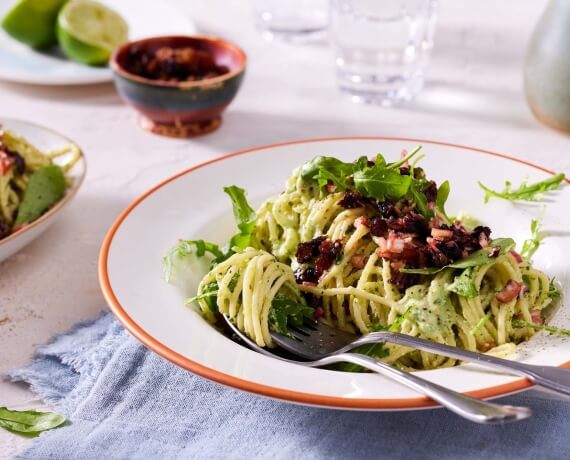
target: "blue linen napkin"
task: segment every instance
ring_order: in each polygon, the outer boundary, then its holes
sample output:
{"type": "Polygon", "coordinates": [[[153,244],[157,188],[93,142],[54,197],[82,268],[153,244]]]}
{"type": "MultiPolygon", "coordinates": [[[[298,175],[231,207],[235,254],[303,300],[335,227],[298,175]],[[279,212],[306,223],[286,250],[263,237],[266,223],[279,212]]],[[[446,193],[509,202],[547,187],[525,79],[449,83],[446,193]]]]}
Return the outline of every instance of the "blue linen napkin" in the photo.
{"type": "Polygon", "coordinates": [[[435,458],[439,459],[566,458],[570,446],[570,403],[557,399],[550,399],[535,391],[501,399],[505,403],[530,406],[534,412],[533,418],[520,422],[501,426],[480,426],[464,420],[445,410],[381,413],[342,411],[304,407],[272,400],[231,389],[203,379],[175,366],[149,351],[133,338],[108,313],[94,321],[80,324],[38,351],[36,360],[29,366],[11,373],[12,380],[28,382],[39,396],[70,418],[68,426],[41,434],[19,458],[28,459],[277,459],[316,459],[387,458],[394,459],[435,458]]]}

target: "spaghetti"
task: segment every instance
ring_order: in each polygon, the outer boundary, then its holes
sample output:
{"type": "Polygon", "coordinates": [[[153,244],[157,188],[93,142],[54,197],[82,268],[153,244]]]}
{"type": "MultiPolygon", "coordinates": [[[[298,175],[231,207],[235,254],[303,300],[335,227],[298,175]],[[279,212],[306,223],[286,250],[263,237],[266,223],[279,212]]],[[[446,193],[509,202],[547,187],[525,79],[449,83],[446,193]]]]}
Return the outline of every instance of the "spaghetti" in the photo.
{"type": "MultiPolygon", "coordinates": [[[[388,165],[378,157],[374,162],[361,160],[352,164],[319,161],[330,169],[307,172],[307,164],[295,171],[282,194],[263,203],[256,213],[245,247],[230,249],[202,280],[195,298],[206,318],[214,322],[217,312],[229,316],[239,328],[260,346],[272,347],[271,331],[286,333],[271,317],[279,313],[276,299],[284,299],[291,313],[296,305],[306,313],[342,330],[358,334],[387,329],[471,350],[504,356],[513,352],[516,344],[534,335],[533,327],[514,327],[519,319],[533,324],[542,321],[541,313],[551,302],[549,278],[517,254],[511,239],[491,239],[488,227],[468,229],[459,221],[446,217],[444,206],[448,191],[425,178],[423,171],[410,165],[407,160],[388,165]],[[397,192],[380,186],[390,181],[401,189],[397,192]],[[374,191],[371,178],[384,180],[374,191]],[[398,183],[398,177],[403,177],[404,186],[398,183]]],[[[388,343],[382,347],[382,359],[408,370],[456,366],[456,360],[388,343]]]]}

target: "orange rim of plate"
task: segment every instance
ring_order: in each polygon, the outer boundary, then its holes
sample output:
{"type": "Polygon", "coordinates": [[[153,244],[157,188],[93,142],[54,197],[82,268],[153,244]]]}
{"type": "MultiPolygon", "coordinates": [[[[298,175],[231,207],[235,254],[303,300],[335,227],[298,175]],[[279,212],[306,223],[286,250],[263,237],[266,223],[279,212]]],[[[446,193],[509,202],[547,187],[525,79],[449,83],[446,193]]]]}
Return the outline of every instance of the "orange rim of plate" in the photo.
{"type": "MultiPolygon", "coordinates": [[[[268,397],[296,403],[345,409],[368,409],[375,410],[414,409],[440,406],[427,397],[401,398],[349,398],[306,393],[278,388],[241,379],[205,366],[174,351],[154,338],[134,321],[124,309],[115,295],[110,282],[107,266],[110,247],[115,234],[123,222],[138,205],[159,189],[179,178],[201,168],[236,156],[288,145],[329,141],[364,140],[385,140],[437,145],[461,149],[480,154],[489,155],[513,161],[539,170],[551,174],[556,172],[527,161],[496,152],[450,143],[411,138],[376,136],[347,136],[310,139],[272,144],[238,151],[207,161],[187,169],[161,182],[140,196],[123,211],[110,228],[103,242],[99,259],[99,276],[101,288],[112,312],[131,334],[151,350],[171,362],[183,368],[208,379],[228,386],[268,397]]],[[[508,395],[534,386],[529,380],[522,378],[515,381],[465,393],[471,396],[484,399],[508,395]]],[[[559,367],[570,367],[569,361],[559,367]]],[[[564,180],[570,185],[570,179],[564,180]]]]}

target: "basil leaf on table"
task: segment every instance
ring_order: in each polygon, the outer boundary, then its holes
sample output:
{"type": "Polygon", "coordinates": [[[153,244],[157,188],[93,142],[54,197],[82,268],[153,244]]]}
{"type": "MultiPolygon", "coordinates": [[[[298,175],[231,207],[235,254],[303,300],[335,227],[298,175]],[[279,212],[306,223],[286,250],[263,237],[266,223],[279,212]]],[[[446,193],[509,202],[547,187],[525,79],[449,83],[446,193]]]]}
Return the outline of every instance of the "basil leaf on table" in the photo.
{"type": "Polygon", "coordinates": [[[21,203],[18,209],[18,214],[15,223],[16,226],[35,221],[37,219],[54,204],[62,199],[67,188],[67,181],[61,168],[56,165],[49,165],[36,170],[31,175],[21,203]]]}
{"type": "Polygon", "coordinates": [[[489,247],[478,250],[474,252],[467,257],[451,264],[441,267],[415,268],[403,268],[398,271],[403,273],[422,274],[435,274],[447,268],[466,268],[478,266],[491,262],[494,258],[489,256],[489,250],[494,247],[499,247],[500,251],[499,255],[503,255],[509,251],[515,246],[515,242],[510,238],[498,238],[493,240],[489,243],[489,247]]]}
{"type": "Polygon", "coordinates": [[[36,436],[44,431],[59,427],[66,422],[66,418],[62,415],[51,412],[40,412],[32,410],[16,411],[18,410],[11,410],[5,407],[0,407],[0,427],[14,433],[30,436],[36,436]]]}

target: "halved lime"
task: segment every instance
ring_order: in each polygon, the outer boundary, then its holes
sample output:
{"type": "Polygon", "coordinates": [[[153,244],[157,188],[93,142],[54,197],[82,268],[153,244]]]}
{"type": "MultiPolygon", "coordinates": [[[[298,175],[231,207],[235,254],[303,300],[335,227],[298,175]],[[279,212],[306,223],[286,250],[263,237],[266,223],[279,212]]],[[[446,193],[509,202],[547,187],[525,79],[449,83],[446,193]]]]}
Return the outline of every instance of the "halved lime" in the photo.
{"type": "Polygon", "coordinates": [[[98,65],[105,64],[116,47],[127,41],[128,37],[128,26],[119,14],[106,6],[92,0],[72,0],[60,10],[57,21],[57,38],[64,53],[70,58],[79,62],[91,65],[98,65]]]}
{"type": "Polygon", "coordinates": [[[19,0],[8,12],[2,20],[2,28],[10,35],[17,40],[35,48],[45,48],[57,43],[55,28],[58,13],[62,6],[67,0],[19,0]]]}

